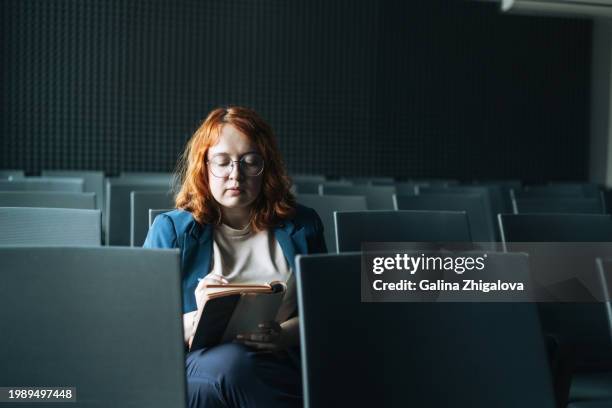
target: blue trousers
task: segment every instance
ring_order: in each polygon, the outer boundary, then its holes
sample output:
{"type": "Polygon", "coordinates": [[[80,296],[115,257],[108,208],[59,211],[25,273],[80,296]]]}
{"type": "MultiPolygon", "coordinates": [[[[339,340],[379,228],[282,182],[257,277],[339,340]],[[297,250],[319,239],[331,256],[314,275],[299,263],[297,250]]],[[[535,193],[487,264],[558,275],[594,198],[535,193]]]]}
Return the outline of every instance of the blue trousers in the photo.
{"type": "Polygon", "coordinates": [[[257,351],[241,344],[227,343],[211,348],[198,350],[187,354],[186,363],[188,403],[190,408],[229,407],[284,407],[302,407],[302,389],[300,368],[287,352],[274,353],[257,351]]]}

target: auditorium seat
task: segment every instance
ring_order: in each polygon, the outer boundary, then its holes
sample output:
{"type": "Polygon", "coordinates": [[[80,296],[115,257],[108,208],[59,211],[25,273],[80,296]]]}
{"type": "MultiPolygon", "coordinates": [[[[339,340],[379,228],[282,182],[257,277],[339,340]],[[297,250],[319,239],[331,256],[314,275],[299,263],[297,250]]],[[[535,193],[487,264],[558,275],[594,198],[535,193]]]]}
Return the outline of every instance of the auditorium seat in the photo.
{"type": "Polygon", "coordinates": [[[334,211],[341,211],[367,210],[366,200],[364,196],[351,196],[329,195],[324,196],[311,194],[300,194],[298,197],[298,203],[308,207],[312,208],[317,212],[321,219],[324,227],[326,245],[329,252],[337,252],[336,237],[334,218],[334,211]]]}
{"type": "Polygon", "coordinates": [[[96,193],[90,193],[54,192],[18,191],[0,191],[0,207],[31,207],[87,209],[91,210],[100,209],[96,207],[96,193]]]}
{"type": "Polygon", "coordinates": [[[120,173],[119,178],[126,180],[130,179],[138,181],[150,181],[152,180],[160,182],[165,182],[170,183],[174,176],[174,173],[160,172],[136,172],[126,171],[120,173]]]}
{"type": "Polygon", "coordinates": [[[612,242],[612,215],[594,214],[503,214],[499,216],[499,224],[502,234],[502,239],[506,242],[612,242]]]}
{"type": "Polygon", "coordinates": [[[320,183],[326,181],[326,177],[325,175],[317,174],[290,174],[289,176],[291,180],[295,183],[296,182],[307,182],[320,183]]]}
{"type": "Polygon", "coordinates": [[[56,208],[31,208],[1,207],[0,212],[0,245],[49,245],[97,246],[101,245],[101,212],[97,210],[91,210],[56,208]]]}
{"type": "Polygon", "coordinates": [[[130,246],[142,246],[147,235],[149,226],[148,222],[150,209],[167,208],[173,207],[174,203],[173,193],[167,192],[159,192],[133,191],[130,194],[130,246]]]}
{"type": "Polygon", "coordinates": [[[0,170],[0,179],[9,179],[24,178],[25,174],[23,170],[19,170],[3,169],[5,170],[0,170]]]}
{"type": "Polygon", "coordinates": [[[352,186],[352,183],[349,181],[342,181],[334,180],[332,181],[294,181],[293,185],[296,189],[297,195],[304,194],[319,194],[321,185],[326,186],[352,186]]]}
{"type": "Polygon", "coordinates": [[[373,210],[390,210],[394,209],[393,196],[396,193],[395,186],[369,186],[365,185],[357,186],[329,186],[323,185],[320,189],[320,194],[325,195],[341,195],[364,196],[366,197],[368,209],[373,210]]]}
{"type": "Polygon", "coordinates": [[[419,210],[442,211],[466,211],[472,238],[476,242],[496,242],[496,236],[495,226],[492,222],[493,217],[489,204],[489,200],[485,197],[484,193],[471,193],[467,194],[426,194],[415,196],[405,196],[395,195],[394,197],[397,210],[419,210]]]}
{"type": "MultiPolygon", "coordinates": [[[[553,408],[555,404],[546,351],[535,303],[418,303],[399,302],[374,304],[361,301],[361,256],[358,252],[346,254],[297,256],[297,281],[305,407],[337,407],[341,406],[437,408],[441,407],[502,408],[530,407],[553,408]]],[[[498,264],[510,268],[520,279],[528,279],[526,255],[491,253],[491,257],[504,257],[498,264]]],[[[494,278],[504,274],[491,268],[488,272],[494,278]]]]}
{"type": "MultiPolygon", "coordinates": [[[[574,376],[571,386],[571,390],[570,395],[573,402],[568,406],[578,408],[584,408],[601,406],[602,407],[612,407],[612,371],[607,372],[596,372],[592,373],[584,372],[574,376]]],[[[604,299],[607,310],[610,310],[612,298],[611,296],[612,282],[612,259],[608,258],[596,258],[596,262],[597,271],[604,287],[604,299]]],[[[612,316],[609,312],[606,316],[611,331],[612,329],[612,316]]],[[[608,336],[608,347],[612,348],[612,337],[608,336]]]]}
{"type": "MultiPolygon", "coordinates": [[[[488,202],[488,205],[491,210],[491,221],[494,226],[497,222],[496,215],[502,213],[512,213],[512,205],[510,195],[506,196],[505,190],[499,185],[488,185],[455,185],[444,187],[420,187],[418,191],[419,195],[436,194],[483,194],[488,202]]],[[[499,236],[496,237],[499,241],[499,236]]]]}
{"type": "Polygon", "coordinates": [[[431,178],[420,178],[418,179],[409,179],[408,181],[419,185],[425,187],[446,187],[460,184],[459,183],[458,180],[451,179],[431,178]]]}
{"type": "MultiPolygon", "coordinates": [[[[186,406],[184,349],[182,331],[179,251],[135,248],[81,247],[27,247],[0,247],[0,269],[2,277],[0,288],[0,332],[2,336],[0,382],[3,386],[34,387],[68,386],[76,388],[76,403],[41,403],[41,406],[182,408],[186,406]]],[[[11,406],[39,405],[20,402],[11,406]]]]}
{"type": "Polygon", "coordinates": [[[396,193],[397,195],[406,196],[412,196],[417,194],[418,189],[419,185],[418,183],[410,182],[397,182],[393,184],[395,185],[396,193]]]}
{"type": "Polygon", "coordinates": [[[601,193],[600,191],[600,196],[602,200],[604,208],[605,213],[610,214],[612,214],[612,190],[610,189],[602,189],[601,193]]]}
{"type": "Polygon", "coordinates": [[[554,183],[556,184],[538,185],[529,185],[525,186],[521,189],[513,189],[513,195],[515,198],[546,197],[595,197],[599,195],[600,189],[598,185],[589,183],[554,183]]]}
{"type": "Polygon", "coordinates": [[[589,198],[583,197],[545,197],[513,198],[514,214],[543,213],[565,213],[588,214],[603,214],[604,210],[602,200],[599,196],[589,198]]]}
{"type": "Polygon", "coordinates": [[[84,191],[84,182],[82,178],[54,178],[32,177],[26,177],[26,178],[10,180],[0,180],[0,191],[51,191],[78,192],[80,193],[84,191]]]}
{"type": "Polygon", "coordinates": [[[345,180],[350,182],[354,185],[393,185],[395,181],[393,177],[345,177],[340,180],[345,180]]]}
{"type": "Polygon", "coordinates": [[[148,214],[148,227],[150,228],[154,221],[157,216],[161,214],[166,212],[173,211],[172,207],[167,209],[149,209],[148,214]]]}
{"type": "Polygon", "coordinates": [[[612,401],[606,400],[596,400],[594,401],[584,401],[572,402],[566,407],[569,408],[610,408],[612,405],[612,401]]]}
{"type": "Polygon", "coordinates": [[[472,242],[467,216],[465,212],[437,211],[403,211],[365,211],[335,212],[336,240],[339,252],[360,251],[362,242],[472,242]]]}
{"type": "MultiPolygon", "coordinates": [[[[612,242],[612,215],[576,214],[520,214],[518,215],[499,215],[499,221],[503,239],[509,250],[526,252],[530,253],[530,262],[534,270],[553,264],[558,268],[568,268],[581,271],[581,275],[586,279],[596,277],[595,259],[599,256],[611,255],[612,247],[606,243],[612,242]],[[555,245],[529,246],[528,242],[556,243],[586,243],[573,245],[574,249],[552,251],[546,248],[555,245]]],[[[585,387],[576,388],[576,384],[589,384],[596,389],[602,382],[594,383],[583,375],[600,371],[599,375],[608,376],[612,369],[612,327],[607,303],[597,302],[579,303],[557,302],[546,302],[539,305],[543,326],[546,332],[553,334],[571,350],[572,357],[567,356],[568,363],[575,367],[572,392],[585,387]]],[[[577,396],[570,394],[570,399],[575,400],[577,396]]],[[[566,273],[565,269],[560,269],[559,273],[566,273]]],[[[606,394],[609,389],[603,389],[606,394]]]]}
{"type": "Polygon", "coordinates": [[[475,180],[471,183],[476,186],[480,186],[497,185],[509,188],[518,189],[522,188],[523,184],[520,180],[516,179],[483,179],[479,180],[475,180]]]}
{"type": "Polygon", "coordinates": [[[102,210],[104,220],[104,172],[102,171],[65,170],[44,170],[40,173],[44,177],[73,177],[82,178],[84,182],[83,191],[97,194],[96,195],[96,208],[102,210]]]}
{"type": "MultiPolygon", "coordinates": [[[[510,179],[508,180],[497,180],[474,182],[473,185],[479,187],[493,187],[498,191],[493,191],[494,196],[502,198],[493,198],[493,200],[500,200],[502,213],[511,213],[513,208],[512,203],[512,191],[518,189],[522,189],[522,181],[510,179]]],[[[495,223],[497,223],[496,213],[495,216],[495,223]]]]}
{"type": "Polygon", "coordinates": [[[131,176],[122,178],[109,178],[106,182],[106,214],[105,243],[108,245],[117,245],[130,246],[130,195],[132,191],[144,191],[168,193],[171,189],[171,178],[163,177],[140,178],[131,176]]]}
{"type": "MultiPolygon", "coordinates": [[[[612,254],[612,246],[606,243],[612,242],[612,215],[566,214],[520,214],[518,215],[500,215],[499,219],[504,244],[509,251],[529,252],[532,271],[544,274],[539,280],[543,282],[548,281],[549,269],[554,267],[557,283],[571,285],[570,277],[579,276],[582,283],[590,292],[584,294],[584,302],[578,303],[564,302],[564,298],[547,288],[547,293],[551,301],[540,304],[543,324],[547,332],[556,334],[573,345],[576,355],[575,363],[578,369],[588,370],[608,365],[612,368],[612,346],[610,335],[612,328],[605,303],[594,302],[602,291],[601,282],[597,277],[595,258],[612,254]],[[528,243],[543,243],[538,245],[528,243]]],[[[571,293],[579,296],[574,289],[571,293]]]]}

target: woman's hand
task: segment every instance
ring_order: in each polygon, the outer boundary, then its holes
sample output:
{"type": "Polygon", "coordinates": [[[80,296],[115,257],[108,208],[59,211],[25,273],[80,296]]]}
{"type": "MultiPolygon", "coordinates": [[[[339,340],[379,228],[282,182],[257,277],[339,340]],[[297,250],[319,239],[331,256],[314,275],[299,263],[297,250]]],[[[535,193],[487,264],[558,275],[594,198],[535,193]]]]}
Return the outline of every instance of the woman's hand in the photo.
{"type": "Polygon", "coordinates": [[[242,334],[237,335],[236,340],[238,342],[262,351],[279,351],[287,348],[285,329],[276,321],[270,321],[259,324],[258,328],[255,332],[242,334]]]}
{"type": "Polygon", "coordinates": [[[201,279],[194,292],[197,306],[197,310],[193,312],[184,315],[184,338],[190,349],[196,328],[202,313],[203,308],[206,302],[207,289],[204,285],[211,284],[225,285],[230,282],[220,274],[208,274],[205,278],[201,279]]]}
{"type": "Polygon", "coordinates": [[[213,284],[220,285],[226,285],[230,282],[220,274],[212,273],[205,276],[206,277],[200,280],[198,285],[195,290],[195,295],[197,307],[198,311],[202,311],[201,310],[205,304],[207,291],[205,285],[209,285],[213,284]]]}

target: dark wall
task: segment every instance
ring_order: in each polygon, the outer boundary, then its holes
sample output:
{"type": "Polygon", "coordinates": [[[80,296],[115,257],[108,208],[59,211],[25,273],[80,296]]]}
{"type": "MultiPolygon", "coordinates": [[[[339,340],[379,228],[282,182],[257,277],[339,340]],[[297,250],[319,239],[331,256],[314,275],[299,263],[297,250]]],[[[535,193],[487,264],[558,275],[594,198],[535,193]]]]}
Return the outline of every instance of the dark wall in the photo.
{"type": "Polygon", "coordinates": [[[501,16],[495,4],[467,1],[435,1],[411,2],[384,0],[168,1],[6,0],[0,3],[1,110],[0,115],[0,168],[23,168],[30,173],[52,168],[101,169],[108,171],[171,171],[186,140],[211,108],[223,104],[244,104],[256,109],[273,124],[289,168],[294,172],[345,175],[391,175],[413,177],[560,179],[584,179],[587,173],[591,24],[586,20],[501,16]]]}

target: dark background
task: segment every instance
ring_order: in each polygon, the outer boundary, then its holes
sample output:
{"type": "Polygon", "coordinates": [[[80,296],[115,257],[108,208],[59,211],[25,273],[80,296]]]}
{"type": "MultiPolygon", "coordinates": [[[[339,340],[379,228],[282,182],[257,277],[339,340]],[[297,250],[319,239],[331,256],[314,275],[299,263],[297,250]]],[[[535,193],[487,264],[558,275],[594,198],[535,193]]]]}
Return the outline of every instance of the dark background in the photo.
{"type": "Polygon", "coordinates": [[[258,110],[273,126],[291,172],[354,176],[444,177],[462,179],[584,180],[587,176],[588,158],[591,22],[584,20],[499,15],[498,4],[470,1],[437,1],[345,0],[197,1],[3,0],[0,4],[0,87],[0,168],[18,168],[34,174],[43,169],[92,169],[114,174],[120,171],[171,171],[186,141],[211,108],[224,104],[243,104],[258,110]]]}

